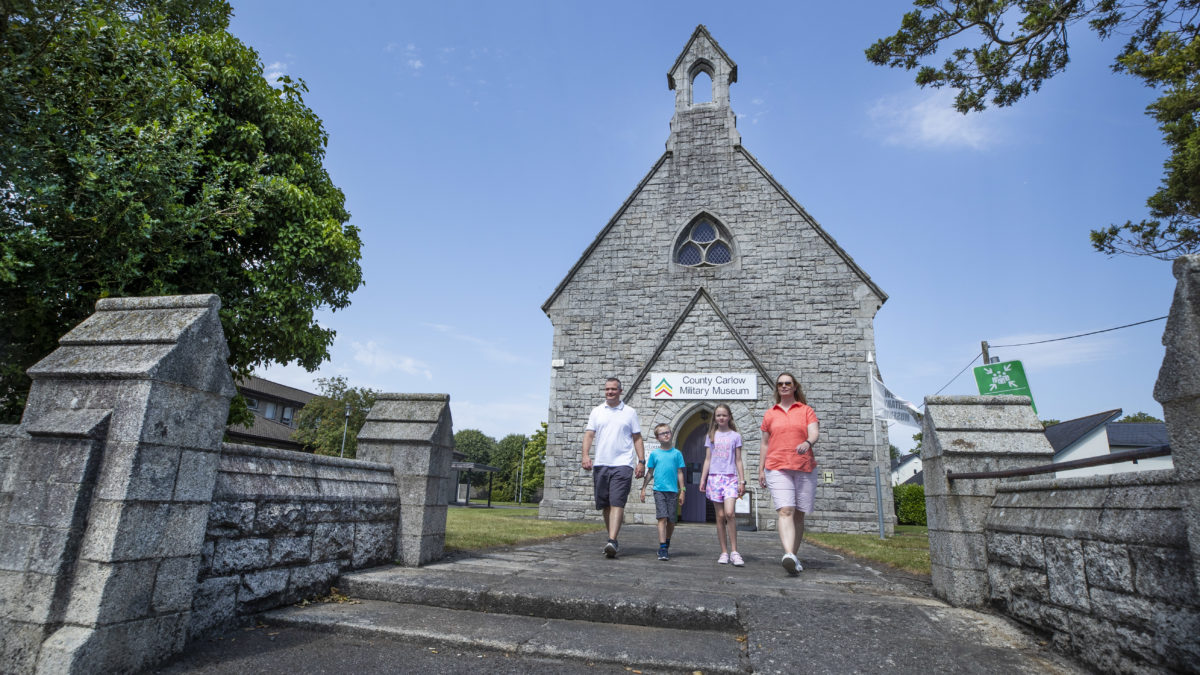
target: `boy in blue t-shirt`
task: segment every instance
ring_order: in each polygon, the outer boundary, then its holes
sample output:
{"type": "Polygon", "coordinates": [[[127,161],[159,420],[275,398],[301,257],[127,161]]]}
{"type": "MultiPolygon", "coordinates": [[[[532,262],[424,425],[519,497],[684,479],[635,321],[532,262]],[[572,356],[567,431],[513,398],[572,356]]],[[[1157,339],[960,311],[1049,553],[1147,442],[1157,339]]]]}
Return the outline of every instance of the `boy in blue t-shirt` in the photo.
{"type": "Polygon", "coordinates": [[[657,558],[661,561],[669,560],[669,546],[671,536],[674,530],[678,506],[684,504],[685,494],[683,468],[685,464],[682,453],[672,446],[672,433],[668,424],[657,424],[654,429],[655,437],[660,444],[660,448],[650,451],[647,463],[647,470],[640,492],[641,501],[646,502],[646,486],[652,478],[660,545],[657,558]]]}

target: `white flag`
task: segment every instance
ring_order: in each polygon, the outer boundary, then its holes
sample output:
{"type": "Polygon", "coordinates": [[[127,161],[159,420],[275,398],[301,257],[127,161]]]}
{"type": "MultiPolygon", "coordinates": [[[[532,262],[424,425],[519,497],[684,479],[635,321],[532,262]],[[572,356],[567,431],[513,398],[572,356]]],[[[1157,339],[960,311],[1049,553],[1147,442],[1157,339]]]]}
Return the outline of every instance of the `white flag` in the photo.
{"type": "Polygon", "coordinates": [[[895,395],[878,379],[872,376],[872,394],[874,415],[876,419],[885,419],[918,428],[922,427],[920,410],[910,402],[895,395]]]}

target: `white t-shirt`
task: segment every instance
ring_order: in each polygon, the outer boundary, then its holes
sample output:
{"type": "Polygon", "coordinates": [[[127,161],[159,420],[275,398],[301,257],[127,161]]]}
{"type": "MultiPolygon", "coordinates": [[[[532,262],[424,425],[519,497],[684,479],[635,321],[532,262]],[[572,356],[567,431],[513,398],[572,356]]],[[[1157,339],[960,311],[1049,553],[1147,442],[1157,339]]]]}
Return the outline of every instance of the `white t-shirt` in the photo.
{"type": "Polygon", "coordinates": [[[635,409],[620,402],[617,407],[611,407],[604,403],[595,407],[590,413],[586,429],[595,433],[592,448],[594,455],[594,465],[605,466],[635,466],[636,458],[633,442],[633,434],[641,434],[639,418],[635,409]]]}

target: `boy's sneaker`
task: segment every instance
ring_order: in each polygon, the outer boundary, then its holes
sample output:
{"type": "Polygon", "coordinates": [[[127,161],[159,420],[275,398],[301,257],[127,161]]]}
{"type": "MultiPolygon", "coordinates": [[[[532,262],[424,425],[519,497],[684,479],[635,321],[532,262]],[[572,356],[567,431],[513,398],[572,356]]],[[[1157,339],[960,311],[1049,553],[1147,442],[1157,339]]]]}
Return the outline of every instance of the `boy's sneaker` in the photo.
{"type": "Polygon", "coordinates": [[[723,552],[720,556],[717,561],[718,564],[728,564],[730,560],[729,553],[723,552]]]}
{"type": "Polygon", "coordinates": [[[664,546],[660,546],[658,552],[658,560],[662,561],[666,561],[670,559],[668,549],[664,546]]]}
{"type": "Polygon", "coordinates": [[[619,550],[618,544],[616,540],[609,540],[604,547],[604,555],[608,558],[616,558],[619,550]]]}
{"type": "Polygon", "coordinates": [[[789,574],[795,575],[804,569],[799,559],[793,554],[789,553],[784,555],[781,561],[782,565],[789,574]]]}
{"type": "Polygon", "coordinates": [[[735,551],[730,554],[729,558],[731,563],[735,566],[744,566],[744,561],[742,557],[738,552],[735,551]]]}

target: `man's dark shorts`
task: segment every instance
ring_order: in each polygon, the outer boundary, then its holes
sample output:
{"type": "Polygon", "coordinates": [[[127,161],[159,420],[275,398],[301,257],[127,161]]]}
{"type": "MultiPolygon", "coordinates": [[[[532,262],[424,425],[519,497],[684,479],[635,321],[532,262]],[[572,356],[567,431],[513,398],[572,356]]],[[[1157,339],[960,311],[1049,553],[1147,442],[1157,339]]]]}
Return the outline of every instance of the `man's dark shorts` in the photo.
{"type": "Polygon", "coordinates": [[[598,466],[593,466],[593,479],[596,509],[603,509],[610,506],[624,508],[631,488],[634,471],[630,466],[598,466]]]}
{"type": "Polygon", "coordinates": [[[663,492],[655,490],[654,497],[656,513],[656,519],[666,519],[670,522],[676,522],[678,501],[678,492],[663,492]]]}

